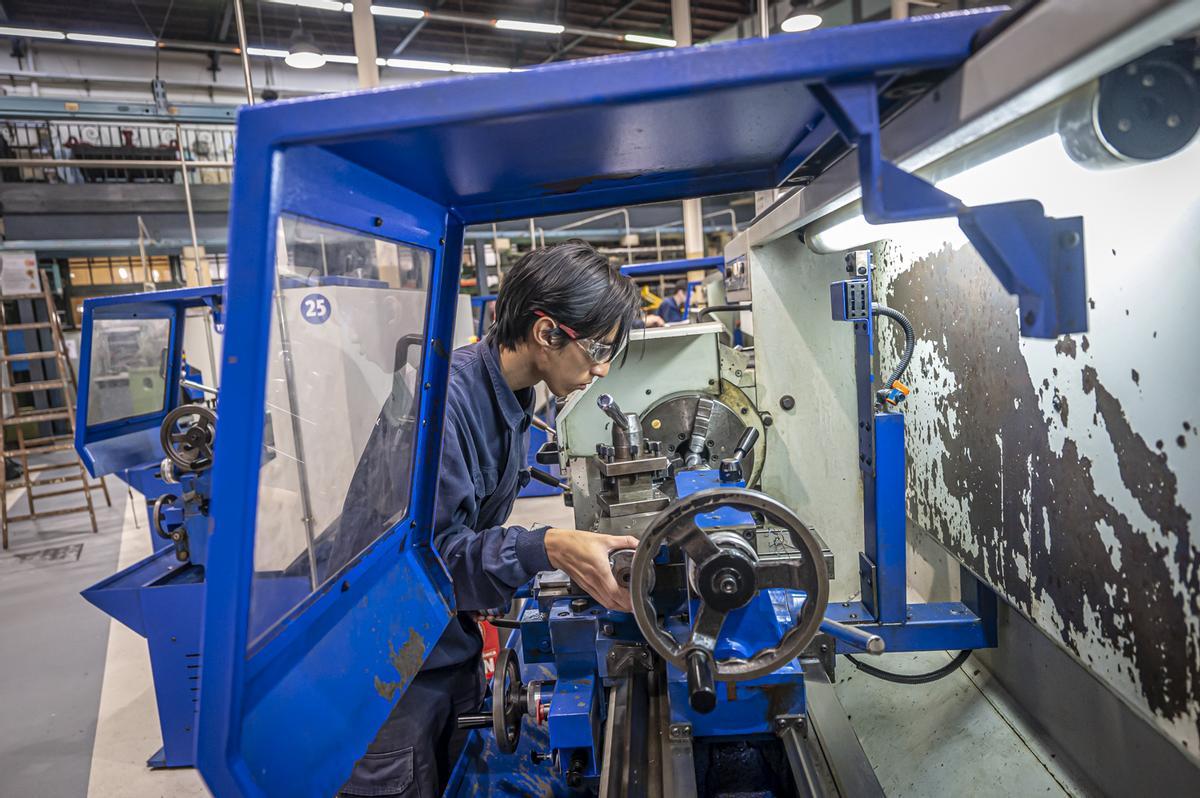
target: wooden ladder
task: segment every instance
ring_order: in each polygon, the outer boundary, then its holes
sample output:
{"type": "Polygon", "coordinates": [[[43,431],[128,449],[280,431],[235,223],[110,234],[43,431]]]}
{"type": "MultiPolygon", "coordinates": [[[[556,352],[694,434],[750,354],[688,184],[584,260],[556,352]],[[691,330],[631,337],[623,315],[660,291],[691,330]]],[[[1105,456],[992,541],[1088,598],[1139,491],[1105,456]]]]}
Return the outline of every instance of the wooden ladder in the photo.
{"type": "MultiPolygon", "coordinates": [[[[4,365],[7,382],[0,389],[11,401],[12,412],[0,411],[0,461],[9,456],[18,458],[24,470],[20,480],[0,480],[0,536],[4,550],[9,547],[9,523],[83,512],[88,512],[93,533],[99,531],[91,492],[102,489],[107,505],[112,506],[105,482],[92,483],[78,455],[66,462],[30,462],[31,456],[70,451],[74,453],[75,402],[76,376],[69,360],[56,309],[46,281],[43,276],[41,293],[0,296],[0,360],[4,365]],[[9,332],[50,330],[53,348],[14,354],[9,353],[9,332]],[[55,361],[57,377],[18,383],[14,377],[13,364],[22,361],[50,361],[55,361]],[[46,321],[9,323],[7,303],[14,300],[27,300],[44,305],[46,321]],[[33,409],[19,406],[18,394],[58,390],[63,398],[62,406],[33,409]],[[84,504],[38,512],[35,501],[77,493],[83,493],[84,504]],[[69,432],[27,438],[25,428],[29,423],[65,422],[69,432]],[[30,508],[28,514],[11,516],[8,512],[8,491],[23,487],[30,508]],[[4,433],[10,428],[16,428],[17,448],[8,449],[4,433]],[[77,471],[64,476],[40,477],[42,473],[69,469],[77,471]],[[69,486],[46,491],[46,486],[69,486]],[[43,491],[35,494],[35,486],[43,491]]],[[[41,338],[26,336],[26,341],[41,338]]]]}

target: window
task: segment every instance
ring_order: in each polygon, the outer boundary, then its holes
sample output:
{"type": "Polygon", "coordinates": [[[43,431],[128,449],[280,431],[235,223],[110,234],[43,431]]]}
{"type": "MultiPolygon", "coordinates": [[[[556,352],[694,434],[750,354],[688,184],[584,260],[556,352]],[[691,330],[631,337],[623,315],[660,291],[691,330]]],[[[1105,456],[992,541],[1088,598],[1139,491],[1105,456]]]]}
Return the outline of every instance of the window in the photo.
{"type": "Polygon", "coordinates": [[[133,418],[160,412],[165,406],[166,392],[165,371],[170,344],[171,320],[167,318],[139,318],[135,319],[98,319],[94,321],[91,347],[87,423],[89,427],[128,418],[133,418]]]}
{"type": "Polygon", "coordinates": [[[406,514],[417,425],[416,385],[419,374],[432,255],[430,251],[286,215],[278,223],[278,280],[272,314],[262,465],[260,469],[250,627],[251,643],[320,584],[335,575],[406,514]]]}

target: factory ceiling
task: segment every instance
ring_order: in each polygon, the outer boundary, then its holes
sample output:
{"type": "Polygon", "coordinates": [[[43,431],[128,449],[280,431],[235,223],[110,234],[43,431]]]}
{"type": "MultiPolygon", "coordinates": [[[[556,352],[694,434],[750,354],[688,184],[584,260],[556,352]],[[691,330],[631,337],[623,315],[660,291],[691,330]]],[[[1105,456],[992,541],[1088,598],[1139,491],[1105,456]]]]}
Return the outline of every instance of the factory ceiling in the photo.
{"type": "MultiPolygon", "coordinates": [[[[524,67],[569,58],[591,57],[649,49],[644,45],[596,35],[584,36],[572,33],[572,29],[672,37],[670,0],[389,0],[380,4],[438,12],[437,17],[418,20],[375,15],[379,56],[508,67],[524,67]],[[480,20],[509,19],[567,26],[567,32],[558,35],[509,30],[445,19],[456,15],[480,20]]],[[[113,0],[101,3],[90,0],[5,0],[0,3],[0,25],[60,29],[68,19],[71,31],[194,43],[212,43],[227,48],[237,43],[232,0],[113,0]]],[[[324,53],[353,54],[351,14],[328,8],[322,9],[267,0],[244,0],[249,46],[286,50],[298,26],[311,36],[324,53]]],[[[754,11],[754,0],[691,0],[693,40],[701,41],[727,29],[754,11]]]]}

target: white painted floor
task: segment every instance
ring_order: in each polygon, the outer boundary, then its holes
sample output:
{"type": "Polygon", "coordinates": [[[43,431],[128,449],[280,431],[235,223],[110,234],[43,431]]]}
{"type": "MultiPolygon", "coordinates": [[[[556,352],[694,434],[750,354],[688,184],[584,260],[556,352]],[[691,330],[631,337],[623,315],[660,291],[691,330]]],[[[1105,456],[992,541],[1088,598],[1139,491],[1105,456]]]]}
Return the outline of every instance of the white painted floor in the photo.
{"type": "MultiPolygon", "coordinates": [[[[837,691],[888,795],[916,797],[954,795],[990,796],[1083,795],[1055,762],[1055,757],[1008,706],[1006,696],[990,684],[986,673],[972,663],[939,683],[921,686],[903,686],[883,682],[857,672],[848,662],[840,661],[837,691]]],[[[161,745],[146,642],[116,622],[110,622],[87,793],[88,798],[141,798],[155,796],[186,798],[209,795],[195,770],[148,770],[144,760],[161,745]]],[[[133,510],[142,501],[128,502],[116,489],[113,504],[124,508],[123,517],[112,511],[110,525],[121,519],[118,569],[126,567],[151,553],[144,515],[134,524],[133,510]]],[[[572,526],[571,511],[556,497],[518,500],[511,523],[572,526]]],[[[878,662],[882,667],[913,672],[934,668],[948,659],[945,652],[888,655],[878,662]]],[[[77,612],[96,612],[80,599],[77,612]]],[[[0,795],[7,796],[4,775],[0,771],[0,795]]]]}
{"type": "MultiPolygon", "coordinates": [[[[179,798],[210,795],[196,770],[188,769],[150,770],[145,760],[162,746],[146,640],[113,619],[110,627],[104,677],[102,684],[93,755],[87,795],[91,798],[148,798],[152,796],[179,798]]],[[[139,495],[135,503],[127,503],[123,522],[118,569],[123,569],[150,555],[152,551],[144,514],[137,519],[140,528],[135,527],[133,512],[144,505],[139,495]]]]}

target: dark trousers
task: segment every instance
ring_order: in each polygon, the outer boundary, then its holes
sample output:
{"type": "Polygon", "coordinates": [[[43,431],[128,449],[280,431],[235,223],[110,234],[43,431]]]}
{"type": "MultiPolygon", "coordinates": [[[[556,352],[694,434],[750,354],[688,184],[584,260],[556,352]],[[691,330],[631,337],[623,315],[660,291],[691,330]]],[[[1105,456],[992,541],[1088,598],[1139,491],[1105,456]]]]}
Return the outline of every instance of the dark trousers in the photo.
{"type": "Polygon", "coordinates": [[[483,698],[484,683],[481,659],[474,659],[466,663],[418,673],[393,709],[364,756],[355,765],[350,778],[339,792],[343,796],[392,796],[407,798],[437,798],[442,795],[469,732],[457,729],[456,720],[459,715],[477,712],[483,698]]]}

